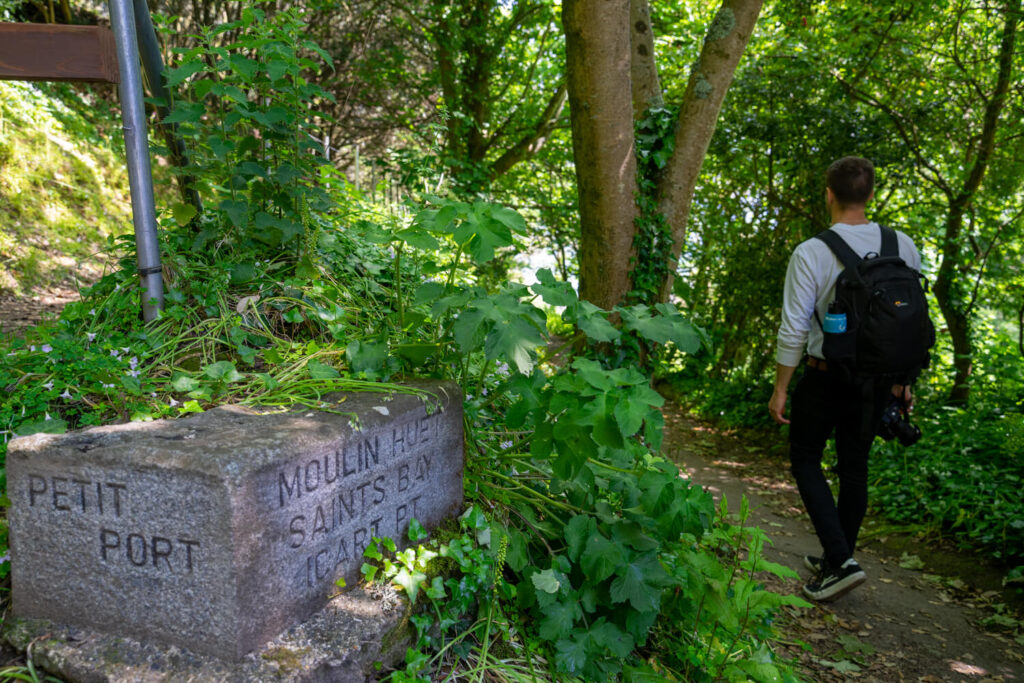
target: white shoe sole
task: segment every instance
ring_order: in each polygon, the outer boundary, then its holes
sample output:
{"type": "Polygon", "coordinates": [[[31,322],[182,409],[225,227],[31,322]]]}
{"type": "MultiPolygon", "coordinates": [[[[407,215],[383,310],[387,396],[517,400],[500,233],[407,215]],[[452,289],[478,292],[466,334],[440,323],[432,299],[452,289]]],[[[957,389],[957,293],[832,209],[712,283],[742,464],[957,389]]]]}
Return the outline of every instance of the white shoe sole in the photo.
{"type": "Polygon", "coordinates": [[[816,592],[809,591],[806,585],[803,588],[803,593],[812,600],[819,602],[828,602],[836,599],[846,594],[866,581],[866,575],[863,571],[859,571],[852,574],[820,591],[816,592]]]}

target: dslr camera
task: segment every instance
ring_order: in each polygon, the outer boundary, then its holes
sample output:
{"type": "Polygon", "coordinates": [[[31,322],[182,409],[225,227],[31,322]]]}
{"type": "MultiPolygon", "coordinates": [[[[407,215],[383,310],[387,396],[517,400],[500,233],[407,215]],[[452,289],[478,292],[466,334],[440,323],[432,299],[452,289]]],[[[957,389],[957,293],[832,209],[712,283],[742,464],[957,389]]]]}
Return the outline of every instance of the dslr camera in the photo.
{"type": "Polygon", "coordinates": [[[904,401],[901,397],[894,397],[882,413],[879,435],[887,442],[895,438],[904,446],[911,446],[921,438],[922,434],[919,428],[910,422],[904,401]]]}

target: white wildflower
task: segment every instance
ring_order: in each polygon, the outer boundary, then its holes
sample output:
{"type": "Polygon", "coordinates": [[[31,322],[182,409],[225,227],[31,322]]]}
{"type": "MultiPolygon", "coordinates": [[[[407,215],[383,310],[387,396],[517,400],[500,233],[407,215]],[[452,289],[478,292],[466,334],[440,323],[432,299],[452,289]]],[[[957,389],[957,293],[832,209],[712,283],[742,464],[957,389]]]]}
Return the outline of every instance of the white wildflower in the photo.
{"type": "Polygon", "coordinates": [[[504,450],[508,450],[512,448],[513,444],[514,443],[510,440],[506,440],[506,441],[501,442],[500,447],[504,450]]]}
{"type": "Polygon", "coordinates": [[[120,347],[122,352],[126,354],[131,351],[130,347],[120,347]]]}
{"type": "Polygon", "coordinates": [[[35,352],[37,349],[38,348],[34,345],[31,345],[29,348],[30,352],[35,352]]]}
{"type": "Polygon", "coordinates": [[[121,356],[120,355],[116,349],[111,349],[110,351],[110,355],[115,358],[119,358],[121,356]]]}
{"type": "Polygon", "coordinates": [[[61,393],[60,397],[66,400],[72,399],[72,395],[70,393],[69,389],[66,388],[62,394],[61,393]]]}
{"type": "Polygon", "coordinates": [[[54,384],[53,380],[50,380],[50,381],[43,384],[44,388],[48,391],[53,389],[54,384]]]}
{"type": "Polygon", "coordinates": [[[94,308],[89,311],[89,315],[93,318],[96,314],[96,309],[94,308]]]}
{"type": "Polygon", "coordinates": [[[127,373],[129,376],[137,378],[139,376],[140,372],[141,371],[135,370],[129,370],[127,373]]]}
{"type": "Polygon", "coordinates": [[[132,370],[135,370],[137,367],[139,362],[137,357],[133,356],[133,357],[129,359],[129,363],[132,370]]]}
{"type": "Polygon", "coordinates": [[[49,421],[52,419],[48,412],[44,412],[44,421],[49,421]]]}
{"type": "Polygon", "coordinates": [[[40,350],[48,354],[54,349],[48,344],[43,344],[40,348],[40,350]]]}
{"type": "Polygon", "coordinates": [[[171,397],[169,402],[169,406],[173,408],[180,404],[178,403],[180,402],[176,401],[173,397],[171,397]]]}
{"type": "Polygon", "coordinates": [[[86,334],[88,338],[89,343],[90,342],[94,341],[97,335],[97,333],[91,332],[87,332],[86,334]]]}

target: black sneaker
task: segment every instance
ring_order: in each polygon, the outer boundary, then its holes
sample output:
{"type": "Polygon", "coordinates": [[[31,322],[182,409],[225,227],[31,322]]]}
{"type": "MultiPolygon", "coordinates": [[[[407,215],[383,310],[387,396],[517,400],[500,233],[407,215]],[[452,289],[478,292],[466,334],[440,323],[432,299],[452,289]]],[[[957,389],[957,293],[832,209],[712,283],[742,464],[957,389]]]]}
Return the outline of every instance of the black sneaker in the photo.
{"type": "Polygon", "coordinates": [[[840,568],[833,569],[824,565],[815,579],[803,587],[804,594],[812,600],[821,601],[828,601],[838,598],[858,586],[866,580],[866,575],[857,562],[850,557],[840,568]]]}
{"type": "Polygon", "coordinates": [[[804,566],[816,574],[822,570],[824,563],[822,557],[814,556],[804,556],[804,566]]]}

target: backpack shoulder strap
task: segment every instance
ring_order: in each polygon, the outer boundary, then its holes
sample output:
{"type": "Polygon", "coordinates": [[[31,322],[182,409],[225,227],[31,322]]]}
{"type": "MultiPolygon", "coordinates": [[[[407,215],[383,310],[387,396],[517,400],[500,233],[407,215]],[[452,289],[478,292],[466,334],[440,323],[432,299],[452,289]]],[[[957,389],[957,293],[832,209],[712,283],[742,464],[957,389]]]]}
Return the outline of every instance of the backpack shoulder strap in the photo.
{"type": "Polygon", "coordinates": [[[899,248],[897,235],[895,231],[889,227],[880,225],[882,239],[881,244],[880,256],[885,257],[899,257],[899,248]]]}
{"type": "Polygon", "coordinates": [[[836,233],[829,228],[815,235],[815,238],[825,242],[831,250],[843,264],[847,268],[855,269],[857,264],[863,259],[836,233]]]}

